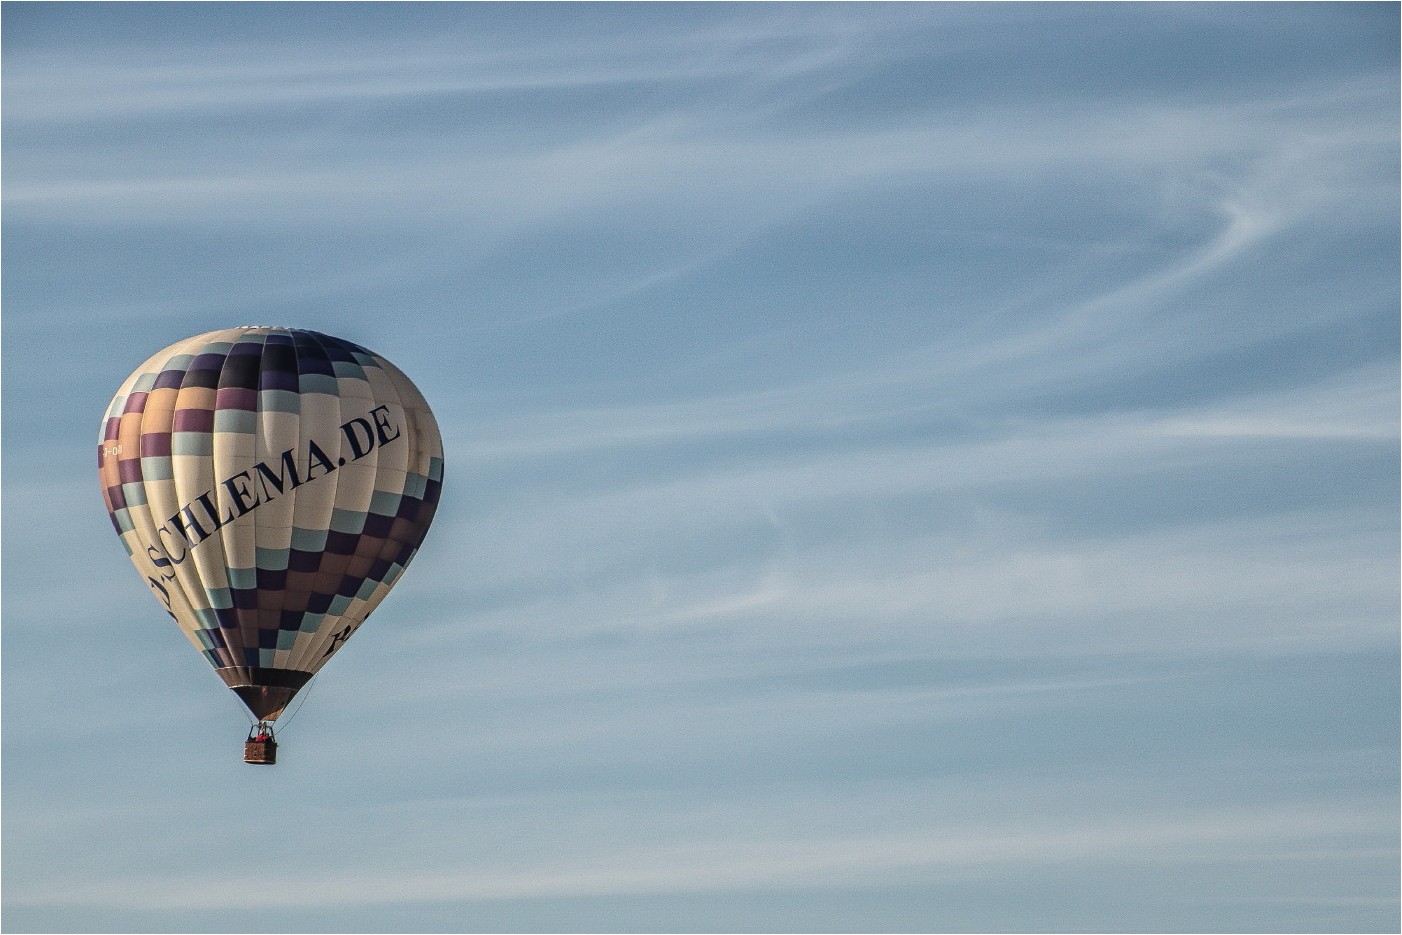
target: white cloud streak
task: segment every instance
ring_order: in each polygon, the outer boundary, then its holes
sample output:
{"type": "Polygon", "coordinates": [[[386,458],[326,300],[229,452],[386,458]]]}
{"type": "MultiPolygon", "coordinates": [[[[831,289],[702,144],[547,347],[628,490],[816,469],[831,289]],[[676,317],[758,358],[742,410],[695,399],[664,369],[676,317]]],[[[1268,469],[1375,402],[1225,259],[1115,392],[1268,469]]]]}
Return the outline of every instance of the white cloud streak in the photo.
{"type": "Polygon", "coordinates": [[[588,43],[554,41],[539,35],[523,46],[517,37],[456,37],[451,51],[431,35],[397,43],[323,43],[312,57],[302,48],[280,50],[278,44],[228,45],[195,66],[182,61],[192,51],[176,47],[134,62],[117,57],[72,61],[53,54],[15,77],[10,84],[16,103],[6,111],[9,119],[38,122],[131,119],[154,114],[193,111],[203,114],[373,99],[630,86],[648,86],[735,80],[751,84],[764,78],[804,78],[854,54],[853,39],[870,29],[850,20],[767,16],[680,29],[657,29],[643,41],[636,35],[593,34],[588,43]]]}
{"type": "MultiPolygon", "coordinates": [[[[1395,249],[1396,74],[1334,67],[1294,38],[1280,47],[1310,64],[1286,75],[1248,62],[1210,86],[1198,75],[1119,88],[1046,57],[1038,9],[820,6],[740,8],[696,22],[545,40],[531,30],[364,33],[359,39],[97,48],[84,60],[7,41],[5,101],[8,319],[6,676],[21,719],[7,738],[6,909],[81,928],[80,919],[243,912],[251,894],[272,910],[382,920],[402,906],[694,894],[720,901],[796,889],[824,894],[909,885],[882,919],[908,928],[920,901],[960,881],[1000,894],[1057,886],[1115,907],[1114,872],[1139,869],[1156,903],[1299,899],[1304,906],[1392,907],[1350,874],[1396,869],[1393,722],[1371,706],[1396,685],[1381,659],[1396,642],[1397,366],[1383,344],[1395,309],[1395,249]],[[88,375],[111,366],[122,324],[174,326],[250,310],[318,316],[422,375],[448,440],[449,487],[437,525],[395,595],[344,656],[294,729],[280,797],[173,748],[122,758],[131,712],[111,703],[135,682],[162,684],[152,723],[207,745],[214,705],[237,706],[177,635],[147,640],[160,623],[114,541],[72,545],[106,533],[92,483],[45,472],[92,445],[53,392],[55,367],[88,375]],[[249,869],[248,814],[282,820],[277,850],[305,866],[278,880],[249,869]],[[398,718],[414,768],[364,758],[363,724],[398,718]],[[941,87],[995,61],[1032,70],[1012,83],[941,87]],[[1293,705],[1289,676],[1319,663],[1319,696],[1293,705]],[[56,554],[99,568],[75,584],[56,554]],[[1289,710],[1263,710],[1247,688],[1260,688],[1289,710]]],[[[1208,8],[1154,11],[1175,29],[1237,43],[1244,17],[1208,8]]],[[[1125,32],[1125,51],[1160,38],[1155,20],[1125,32]]]]}
{"type": "Polygon", "coordinates": [[[1294,852],[1308,854],[1323,843],[1354,847],[1374,839],[1380,817],[1376,809],[1331,805],[1306,810],[1263,808],[1156,816],[1091,824],[1069,822],[1011,825],[949,832],[926,827],[868,836],[777,838],[771,836],[637,847],[626,853],[502,868],[511,859],[447,869],[426,867],[361,875],[343,869],[327,875],[301,873],[286,877],[174,874],[155,887],[142,877],[120,877],[77,886],[53,886],[15,895],[13,906],[93,905],[148,910],[236,908],[257,892],[260,907],[367,906],[424,901],[464,901],[658,893],[758,891],[790,887],[849,887],[898,882],[928,884],[950,879],[1006,878],[1034,874],[1052,865],[1090,867],[1127,862],[1170,867],[1185,861],[1250,860],[1270,852],[1277,860],[1294,852]]]}

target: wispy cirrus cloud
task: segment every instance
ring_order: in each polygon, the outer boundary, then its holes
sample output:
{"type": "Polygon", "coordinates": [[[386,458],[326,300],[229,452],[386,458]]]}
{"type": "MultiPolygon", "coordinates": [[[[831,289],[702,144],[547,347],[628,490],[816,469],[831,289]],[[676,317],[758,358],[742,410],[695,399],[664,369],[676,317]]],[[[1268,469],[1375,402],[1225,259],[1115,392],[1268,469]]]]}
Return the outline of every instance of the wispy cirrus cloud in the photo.
{"type": "Polygon", "coordinates": [[[1321,845],[1363,850],[1377,845],[1378,806],[1373,807],[1210,810],[1196,814],[1153,816],[1091,823],[1076,819],[1031,826],[1022,821],[994,828],[940,830],[917,828],[883,834],[845,837],[746,835],[724,839],[667,842],[582,861],[539,860],[523,861],[506,855],[486,865],[476,862],[456,868],[420,867],[409,873],[306,875],[280,880],[184,874],[154,892],[141,877],[125,877],[84,886],[33,891],[13,900],[16,906],[85,904],[151,910],[235,908],[244,904],[248,890],[258,890],[261,907],[360,906],[426,901],[452,902],[634,893],[727,892],[795,887],[863,887],[900,881],[909,885],[952,879],[1003,879],[1035,874],[1050,866],[1091,868],[1121,861],[1167,868],[1181,863],[1259,859],[1262,854],[1306,856],[1321,845]]]}
{"type": "Polygon", "coordinates": [[[963,5],[111,5],[9,4],[5,5],[6,430],[6,922],[34,931],[260,929],[660,930],[684,917],[709,930],[1151,930],[1396,928],[1396,817],[1396,10],[1356,5],[1114,8],[963,5]],[[85,465],[106,396],[137,360],[182,335],[254,320],[306,325],[364,343],[405,367],[433,404],[446,438],[448,483],[436,527],[401,584],[284,725],[285,757],[271,775],[238,763],[239,705],[161,617],[112,541],[85,465]]]}

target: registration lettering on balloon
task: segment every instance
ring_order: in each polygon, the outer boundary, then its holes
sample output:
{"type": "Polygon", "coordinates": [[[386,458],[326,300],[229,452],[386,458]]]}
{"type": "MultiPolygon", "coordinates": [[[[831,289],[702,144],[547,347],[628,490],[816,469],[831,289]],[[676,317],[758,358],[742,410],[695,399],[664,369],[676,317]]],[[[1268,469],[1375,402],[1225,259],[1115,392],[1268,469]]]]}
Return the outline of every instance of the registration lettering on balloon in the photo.
{"type": "Polygon", "coordinates": [[[328,657],[334,653],[353,633],[356,628],[348,625],[333,636],[331,644],[323,655],[323,658],[328,657]]]}

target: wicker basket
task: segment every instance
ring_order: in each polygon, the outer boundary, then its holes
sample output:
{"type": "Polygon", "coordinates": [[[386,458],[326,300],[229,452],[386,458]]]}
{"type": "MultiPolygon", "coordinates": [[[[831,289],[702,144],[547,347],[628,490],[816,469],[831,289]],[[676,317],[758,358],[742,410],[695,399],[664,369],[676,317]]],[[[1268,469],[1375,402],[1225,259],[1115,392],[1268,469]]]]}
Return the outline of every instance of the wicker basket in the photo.
{"type": "Polygon", "coordinates": [[[265,741],[253,740],[245,741],[244,760],[247,763],[272,765],[276,763],[277,743],[270,739],[265,741]]]}

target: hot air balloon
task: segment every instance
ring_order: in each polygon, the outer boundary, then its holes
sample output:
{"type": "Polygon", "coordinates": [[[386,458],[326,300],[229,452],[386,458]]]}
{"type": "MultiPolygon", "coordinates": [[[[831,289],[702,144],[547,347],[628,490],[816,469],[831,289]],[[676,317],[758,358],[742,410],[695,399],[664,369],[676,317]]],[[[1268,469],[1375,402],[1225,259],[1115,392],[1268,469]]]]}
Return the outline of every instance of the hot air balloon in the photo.
{"type": "Polygon", "coordinates": [[[254,716],[244,750],[246,762],[275,763],[274,723],[295,696],[377,608],[415,555],[432,521],[442,488],[442,440],[430,408],[413,383],[386,359],[356,344],[315,331],[253,325],[205,333],[173,344],[144,362],[119,388],[104,418],[99,440],[99,473],[107,510],[133,565],[158,602],[254,716]]]}

